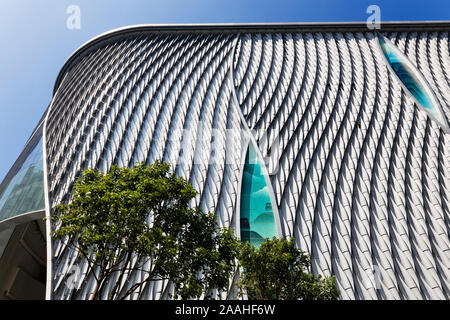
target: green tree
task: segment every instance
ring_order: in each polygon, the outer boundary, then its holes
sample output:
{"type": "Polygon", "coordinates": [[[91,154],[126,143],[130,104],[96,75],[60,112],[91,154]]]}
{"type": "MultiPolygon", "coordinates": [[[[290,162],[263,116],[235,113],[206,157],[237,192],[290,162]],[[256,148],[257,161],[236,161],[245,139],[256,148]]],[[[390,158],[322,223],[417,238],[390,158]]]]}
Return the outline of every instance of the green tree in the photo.
{"type": "Polygon", "coordinates": [[[113,166],[109,172],[103,173],[95,169],[86,169],[74,184],[74,195],[70,203],[62,203],[55,208],[53,237],[64,241],[75,250],[87,261],[89,267],[88,272],[93,273],[96,283],[89,299],[100,299],[103,295],[108,282],[117,277],[107,297],[109,299],[123,299],[147,282],[168,279],[174,284],[174,298],[197,298],[211,289],[222,289],[226,288],[234,268],[239,242],[234,237],[231,230],[218,228],[214,214],[202,212],[199,208],[190,208],[189,203],[197,195],[197,191],[184,179],[175,175],[166,163],[156,162],[148,166],[142,163],[131,169],[113,166]],[[152,265],[151,270],[147,270],[142,280],[133,284],[125,290],[120,288],[120,284],[130,269],[142,269],[150,260],[152,265]]]}
{"type": "Polygon", "coordinates": [[[238,258],[243,270],[239,284],[241,294],[246,291],[249,299],[266,300],[296,300],[300,299],[309,300],[334,300],[338,298],[339,292],[336,287],[335,278],[329,277],[315,276],[307,271],[310,264],[310,260],[308,256],[295,247],[293,240],[278,239],[274,238],[272,240],[266,239],[257,249],[248,243],[243,244],[240,252],[238,258]]]}

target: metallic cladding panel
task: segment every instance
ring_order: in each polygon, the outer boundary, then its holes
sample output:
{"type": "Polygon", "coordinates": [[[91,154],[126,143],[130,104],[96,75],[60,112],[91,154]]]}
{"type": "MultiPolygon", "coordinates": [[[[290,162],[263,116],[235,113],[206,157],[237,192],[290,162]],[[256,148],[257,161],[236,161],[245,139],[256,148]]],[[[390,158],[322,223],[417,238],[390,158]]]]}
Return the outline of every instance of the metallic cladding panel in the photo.
{"type": "MultiPolygon", "coordinates": [[[[47,120],[47,152],[50,205],[69,200],[75,177],[88,166],[107,171],[113,163],[129,167],[137,162],[161,159],[172,164],[177,173],[189,180],[200,193],[193,203],[208,211],[215,211],[221,226],[234,226],[238,196],[242,154],[245,148],[241,134],[250,129],[263,155],[278,149],[270,179],[283,235],[295,238],[298,247],[312,255],[312,272],[336,276],[342,299],[448,299],[450,294],[449,229],[449,177],[450,159],[449,136],[416,105],[387,67],[379,49],[376,35],[370,32],[325,33],[279,32],[209,34],[168,32],[125,35],[97,46],[69,68],[60,84],[47,120]]],[[[449,78],[450,67],[448,32],[417,32],[387,33],[388,38],[413,62],[431,86],[449,121],[450,117],[449,78]]],[[[70,291],[66,282],[74,265],[85,271],[87,266],[60,242],[55,242],[53,248],[53,299],[87,298],[93,282],[93,275],[85,275],[80,290],[70,291]]],[[[166,282],[149,283],[132,297],[138,299],[165,299],[170,288],[166,282]]],[[[138,281],[142,275],[137,269],[127,275],[130,282],[138,281]]],[[[124,289],[131,284],[123,282],[124,289]]]]}
{"type": "MultiPolygon", "coordinates": [[[[200,205],[204,211],[216,211],[220,226],[230,226],[236,201],[240,158],[242,152],[240,142],[241,125],[238,106],[233,106],[231,77],[229,73],[236,36],[169,35],[126,39],[106,46],[86,57],[79,68],[72,69],[69,78],[63,84],[68,88],[56,97],[52,112],[53,118],[48,121],[48,146],[50,193],[52,205],[70,198],[70,190],[76,176],[86,167],[95,167],[107,171],[113,163],[123,166],[131,166],[140,161],[154,162],[157,158],[171,163],[175,172],[189,181],[199,193],[192,205],[200,205]]],[[[63,278],[75,263],[79,266],[76,256],[61,243],[54,243],[55,262],[54,287],[55,298],[69,298],[70,293],[63,278]]],[[[166,283],[151,283],[139,293],[139,298],[154,299],[165,295],[166,283]]],[[[87,298],[92,280],[89,276],[80,291],[76,293],[76,298],[87,298]]],[[[136,281],[141,277],[140,270],[128,275],[131,281],[136,281]]]]}
{"type": "MultiPolygon", "coordinates": [[[[416,106],[387,68],[380,52],[375,34],[369,33],[314,33],[282,34],[243,34],[236,55],[235,84],[240,106],[249,126],[253,130],[263,153],[272,147],[271,141],[277,141],[280,155],[278,159],[279,169],[271,178],[278,204],[285,236],[293,236],[301,250],[311,253],[313,273],[336,274],[342,299],[447,299],[449,294],[448,185],[448,136],[416,106]],[[381,281],[377,284],[369,280],[376,272],[381,281]],[[269,136],[261,144],[259,139],[264,135],[269,136]]],[[[449,82],[437,72],[433,77],[429,69],[443,69],[449,62],[449,56],[435,51],[440,46],[448,47],[448,33],[401,33],[389,34],[389,38],[414,62],[434,88],[449,88],[449,82]]],[[[449,105],[443,95],[438,92],[437,96],[448,117],[449,105]]]]}

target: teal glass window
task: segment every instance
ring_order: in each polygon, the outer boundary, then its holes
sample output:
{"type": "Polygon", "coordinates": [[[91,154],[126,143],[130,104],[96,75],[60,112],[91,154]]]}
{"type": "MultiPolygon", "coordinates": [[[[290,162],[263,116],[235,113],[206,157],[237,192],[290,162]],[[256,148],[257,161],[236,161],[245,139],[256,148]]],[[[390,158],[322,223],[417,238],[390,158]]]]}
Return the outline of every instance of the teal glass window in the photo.
{"type": "Polygon", "coordinates": [[[17,215],[43,209],[45,208],[44,197],[43,168],[42,141],[42,137],[39,140],[23,161],[16,173],[13,176],[0,194],[0,221],[10,218],[17,215]]]}
{"type": "Polygon", "coordinates": [[[250,142],[246,155],[241,186],[240,215],[240,224],[241,240],[250,242],[251,245],[257,247],[263,242],[265,238],[272,238],[277,236],[276,226],[274,219],[274,215],[268,187],[259,161],[255,150],[250,142]]]}
{"type": "Polygon", "coordinates": [[[448,131],[448,127],[447,122],[437,102],[433,97],[432,91],[419,71],[411,63],[405,55],[388,40],[384,37],[378,34],[378,39],[383,53],[387,61],[396,75],[419,104],[419,105],[438,122],[445,131],[448,131]]]}

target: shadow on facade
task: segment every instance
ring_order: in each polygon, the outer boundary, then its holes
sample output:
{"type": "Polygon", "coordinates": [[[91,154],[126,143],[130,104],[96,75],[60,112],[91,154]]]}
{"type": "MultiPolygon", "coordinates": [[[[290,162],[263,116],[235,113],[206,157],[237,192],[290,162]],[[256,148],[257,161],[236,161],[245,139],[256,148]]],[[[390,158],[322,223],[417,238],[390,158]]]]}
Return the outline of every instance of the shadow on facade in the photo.
{"type": "Polygon", "coordinates": [[[0,300],[45,300],[46,262],[45,224],[41,218],[20,224],[12,228],[0,232],[0,241],[7,242],[2,253],[0,251],[0,300]]]}

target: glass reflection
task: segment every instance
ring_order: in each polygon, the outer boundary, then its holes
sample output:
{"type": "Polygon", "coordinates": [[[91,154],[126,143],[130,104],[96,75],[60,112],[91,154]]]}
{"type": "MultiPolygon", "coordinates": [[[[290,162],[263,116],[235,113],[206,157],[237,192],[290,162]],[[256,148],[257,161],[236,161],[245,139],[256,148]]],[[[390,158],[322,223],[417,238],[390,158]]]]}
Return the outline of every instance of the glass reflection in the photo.
{"type": "Polygon", "coordinates": [[[42,137],[23,162],[20,168],[12,178],[0,196],[0,221],[24,213],[43,209],[45,208],[44,199],[43,168],[42,143],[42,137]]]}
{"type": "Polygon", "coordinates": [[[394,72],[407,89],[417,101],[421,107],[431,115],[443,128],[446,132],[448,129],[447,122],[441,111],[437,101],[434,98],[431,90],[420,73],[409,61],[407,57],[388,40],[384,36],[378,35],[380,46],[385,57],[394,72]]]}
{"type": "Polygon", "coordinates": [[[240,228],[242,241],[248,241],[252,245],[257,247],[263,242],[265,238],[269,238],[276,237],[277,235],[272,206],[270,198],[269,191],[264,175],[255,150],[251,143],[250,143],[247,151],[242,181],[240,211],[240,228]]]}

